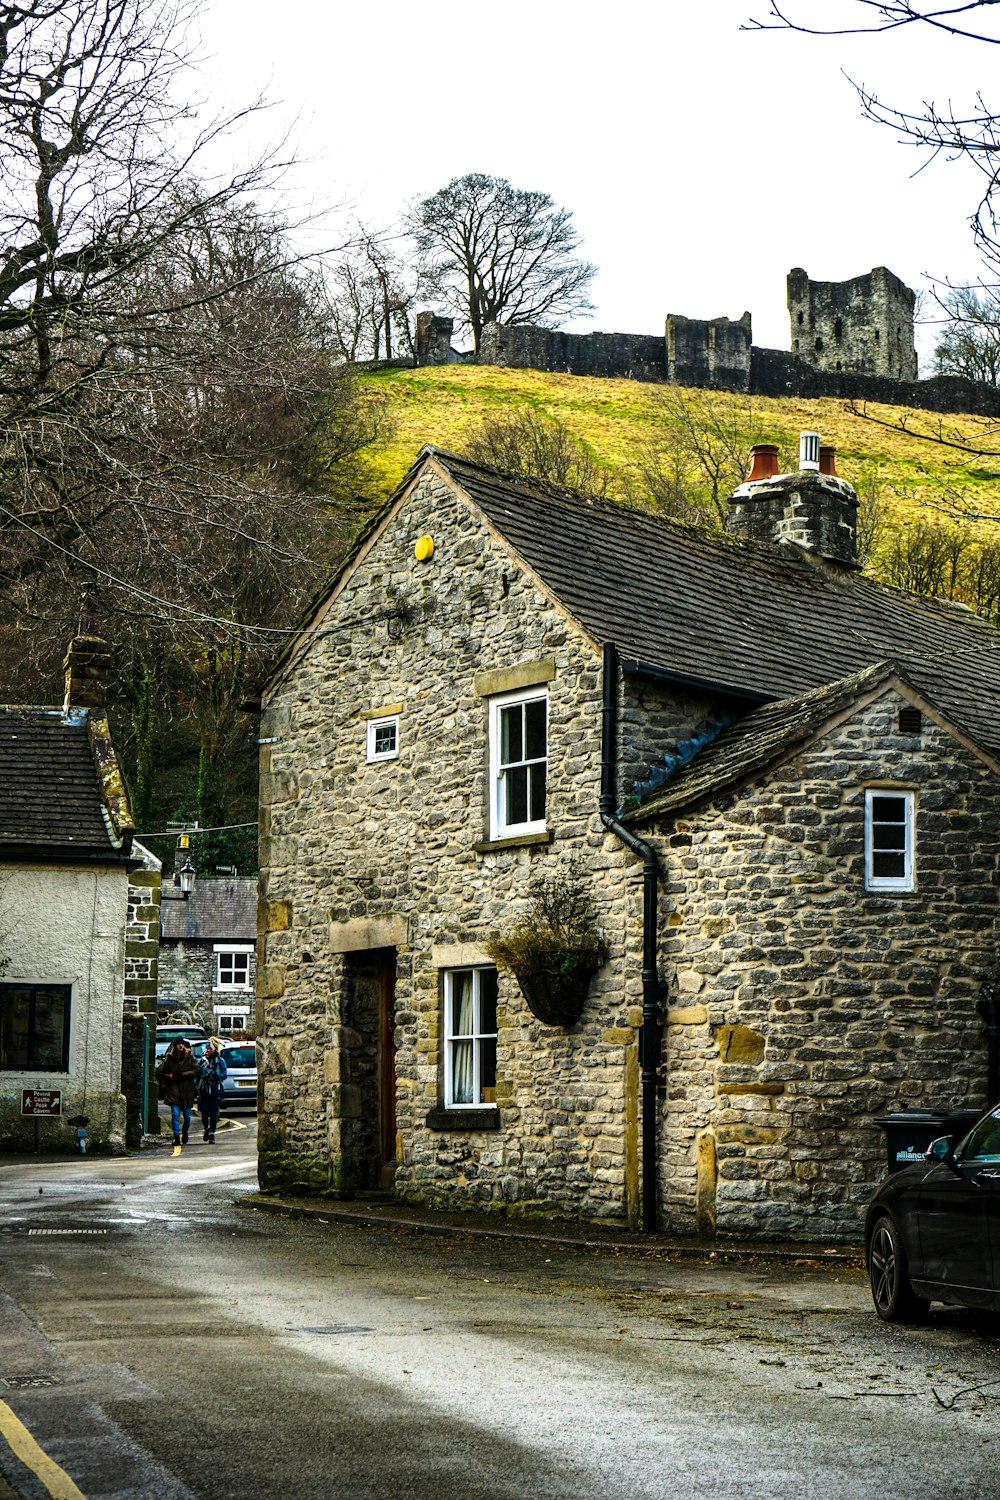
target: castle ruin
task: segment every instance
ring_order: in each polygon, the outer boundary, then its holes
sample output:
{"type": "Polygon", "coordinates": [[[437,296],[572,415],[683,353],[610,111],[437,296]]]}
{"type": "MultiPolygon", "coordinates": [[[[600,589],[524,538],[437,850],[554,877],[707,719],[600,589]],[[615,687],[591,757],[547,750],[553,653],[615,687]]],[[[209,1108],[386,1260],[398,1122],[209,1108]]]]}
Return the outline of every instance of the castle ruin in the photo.
{"type": "Polygon", "coordinates": [[[817,370],[836,371],[846,370],[880,375],[906,381],[916,380],[918,368],[913,325],[915,293],[885,267],[876,267],[869,273],[844,282],[811,281],[804,269],[794,268],[787,277],[787,302],[791,323],[791,350],[817,370]]]}
{"type": "Polygon", "coordinates": [[[734,391],[763,396],[833,397],[931,410],[1000,417],[1000,390],[994,385],[949,375],[919,381],[914,338],[915,293],[884,266],[844,282],[811,281],[804,269],[794,268],[787,277],[787,299],[791,328],[789,351],[753,346],[750,312],[738,319],[695,320],[669,313],[663,334],[575,333],[529,325],[489,324],[483,332],[478,356],[460,354],[451,347],[452,320],[429,312],[417,314],[416,364],[463,362],[734,391]]]}

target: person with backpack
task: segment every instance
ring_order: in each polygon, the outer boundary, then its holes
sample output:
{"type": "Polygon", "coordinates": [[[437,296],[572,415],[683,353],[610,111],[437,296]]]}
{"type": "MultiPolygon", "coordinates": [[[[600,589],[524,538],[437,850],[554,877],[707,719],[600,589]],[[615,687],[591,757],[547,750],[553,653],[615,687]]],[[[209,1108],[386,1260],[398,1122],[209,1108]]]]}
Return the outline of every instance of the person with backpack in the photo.
{"type": "Polygon", "coordinates": [[[198,1108],[202,1121],[204,1133],[203,1139],[207,1143],[215,1144],[215,1134],[222,1097],[222,1084],[228,1071],[217,1040],[213,1037],[197,1065],[198,1108]]]}
{"type": "Polygon", "coordinates": [[[179,1155],[183,1145],[188,1143],[191,1116],[196,1094],[197,1065],[189,1042],[182,1037],[173,1042],[164,1055],[157,1072],[158,1093],[161,1100],[170,1106],[173,1134],[173,1155],[179,1155]]]}

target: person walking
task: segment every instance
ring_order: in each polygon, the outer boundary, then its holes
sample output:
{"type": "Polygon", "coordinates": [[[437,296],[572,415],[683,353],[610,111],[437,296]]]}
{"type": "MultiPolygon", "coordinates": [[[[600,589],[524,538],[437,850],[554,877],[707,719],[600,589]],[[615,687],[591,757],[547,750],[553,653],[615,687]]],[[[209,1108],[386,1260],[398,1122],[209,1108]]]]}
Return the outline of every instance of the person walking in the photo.
{"type": "Polygon", "coordinates": [[[183,1145],[188,1143],[192,1109],[195,1101],[197,1065],[189,1043],[186,1039],[180,1038],[173,1042],[164,1055],[157,1075],[161,1099],[170,1106],[173,1134],[173,1155],[179,1155],[183,1145]]]}
{"type": "Polygon", "coordinates": [[[218,1040],[213,1037],[197,1065],[198,1108],[202,1121],[204,1134],[203,1138],[206,1143],[215,1144],[215,1134],[222,1097],[222,1084],[227,1075],[227,1066],[222,1056],[218,1040]]]}

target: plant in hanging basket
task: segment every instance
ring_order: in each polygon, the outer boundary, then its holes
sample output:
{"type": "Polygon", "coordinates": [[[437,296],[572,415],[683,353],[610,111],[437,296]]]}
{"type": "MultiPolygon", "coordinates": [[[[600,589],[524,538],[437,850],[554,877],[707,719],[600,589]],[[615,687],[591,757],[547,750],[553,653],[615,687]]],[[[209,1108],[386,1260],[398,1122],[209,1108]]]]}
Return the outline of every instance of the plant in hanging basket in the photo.
{"type": "Polygon", "coordinates": [[[596,931],[589,895],[576,869],[539,879],[532,887],[529,913],[505,933],[493,932],[486,944],[486,952],[500,966],[513,972],[532,1013],[545,1024],[570,1027],[579,1019],[592,977],[607,957],[607,949],[596,931]]]}

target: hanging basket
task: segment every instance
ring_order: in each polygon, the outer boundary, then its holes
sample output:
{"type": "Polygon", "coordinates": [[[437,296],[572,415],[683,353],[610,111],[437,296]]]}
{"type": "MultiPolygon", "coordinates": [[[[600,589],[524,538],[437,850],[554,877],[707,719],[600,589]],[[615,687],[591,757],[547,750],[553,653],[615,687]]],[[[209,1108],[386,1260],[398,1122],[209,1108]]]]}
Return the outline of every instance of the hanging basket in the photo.
{"type": "Polygon", "coordinates": [[[570,1028],[579,1020],[595,970],[587,964],[564,972],[539,969],[514,973],[530,1010],[543,1024],[570,1028]]]}

